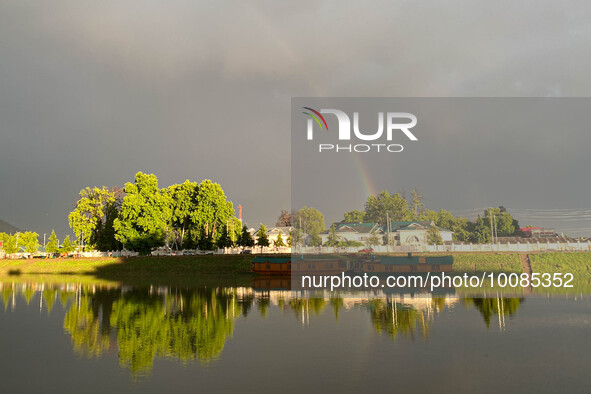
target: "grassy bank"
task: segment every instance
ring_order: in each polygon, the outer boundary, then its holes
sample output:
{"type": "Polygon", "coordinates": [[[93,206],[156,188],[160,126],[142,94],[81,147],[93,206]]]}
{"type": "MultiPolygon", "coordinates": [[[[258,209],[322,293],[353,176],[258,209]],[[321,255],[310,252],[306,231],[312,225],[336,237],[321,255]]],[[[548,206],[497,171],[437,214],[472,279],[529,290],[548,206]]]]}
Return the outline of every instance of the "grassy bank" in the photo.
{"type": "Polygon", "coordinates": [[[558,287],[551,286],[546,288],[542,287],[534,289],[534,293],[567,294],[576,292],[589,294],[591,291],[591,253],[585,252],[574,252],[572,253],[558,253],[530,254],[530,261],[532,268],[532,272],[543,274],[551,274],[553,279],[554,273],[560,273],[564,279],[564,273],[569,273],[573,274],[573,279],[569,284],[574,286],[572,288],[558,287]]]}
{"type": "Polygon", "coordinates": [[[534,254],[529,255],[532,268],[532,272],[547,273],[562,273],[571,272],[576,278],[585,279],[591,279],[591,253],[584,252],[572,253],[556,253],[534,254]]]}
{"type": "Polygon", "coordinates": [[[461,273],[468,273],[489,272],[498,273],[502,272],[509,273],[520,273],[523,271],[519,255],[518,253],[510,254],[500,254],[466,253],[453,254],[454,261],[453,266],[454,272],[461,273]]]}
{"type": "Polygon", "coordinates": [[[0,280],[9,281],[22,279],[52,282],[84,282],[97,280],[137,285],[144,284],[171,284],[182,285],[195,284],[212,285],[216,283],[230,285],[250,285],[254,276],[250,271],[252,256],[244,255],[208,255],[204,256],[139,257],[119,258],[87,258],[45,259],[15,260],[0,260],[0,280]]]}
{"type": "MultiPolygon", "coordinates": [[[[146,283],[150,284],[169,283],[193,283],[197,280],[213,283],[220,282],[237,282],[241,284],[249,284],[255,276],[249,271],[253,255],[207,255],[205,256],[183,256],[157,257],[151,256],[123,258],[102,258],[7,260],[0,260],[0,280],[15,279],[20,276],[35,277],[39,280],[54,281],[75,276],[81,279],[110,281],[128,283],[146,283]]],[[[543,273],[573,273],[577,285],[588,285],[591,281],[591,253],[572,252],[566,253],[529,254],[533,272],[543,273]]],[[[522,273],[522,267],[519,254],[515,253],[496,254],[492,253],[455,253],[453,267],[456,274],[489,272],[522,273]]]]}

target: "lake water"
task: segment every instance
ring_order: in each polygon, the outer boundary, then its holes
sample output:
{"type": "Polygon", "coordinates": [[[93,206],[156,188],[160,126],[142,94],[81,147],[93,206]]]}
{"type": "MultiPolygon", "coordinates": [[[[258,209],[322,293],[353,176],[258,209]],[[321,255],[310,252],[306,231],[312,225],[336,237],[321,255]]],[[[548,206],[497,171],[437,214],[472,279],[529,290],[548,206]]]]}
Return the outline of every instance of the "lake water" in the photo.
{"type": "Polygon", "coordinates": [[[282,288],[161,286],[134,287],[93,281],[54,283],[34,282],[20,276],[16,282],[0,282],[3,305],[0,310],[0,387],[2,392],[180,392],[255,392],[259,393],[344,392],[591,392],[591,301],[588,296],[567,295],[515,297],[492,294],[470,297],[457,294],[452,290],[442,294],[388,294],[362,293],[342,298],[312,298],[282,288]]]}

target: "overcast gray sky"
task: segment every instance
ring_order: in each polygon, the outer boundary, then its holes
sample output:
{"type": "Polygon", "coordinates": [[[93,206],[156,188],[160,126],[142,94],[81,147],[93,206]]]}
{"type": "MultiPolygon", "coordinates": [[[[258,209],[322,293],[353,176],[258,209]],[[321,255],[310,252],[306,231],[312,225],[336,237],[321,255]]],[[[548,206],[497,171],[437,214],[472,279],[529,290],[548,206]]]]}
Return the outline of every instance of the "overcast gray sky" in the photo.
{"type": "MultiPolygon", "coordinates": [[[[398,97],[417,96],[588,96],[591,91],[591,5],[584,1],[503,1],[491,2],[457,1],[430,2],[412,1],[256,1],[54,1],[0,0],[0,218],[22,228],[43,233],[55,228],[62,237],[68,229],[67,216],[81,187],[97,185],[122,185],[140,171],[156,173],[162,187],[188,179],[199,181],[206,178],[219,182],[235,205],[243,204],[245,219],[251,224],[274,222],[280,209],[290,207],[290,98],[294,96],[398,97]]],[[[459,207],[453,192],[428,197],[434,208],[459,207]]],[[[535,208],[562,208],[561,202],[549,199],[535,208]]],[[[581,165],[580,161],[569,163],[569,152],[564,152],[564,168],[581,165]]],[[[586,208],[578,197],[566,208],[586,208]]],[[[446,147],[450,155],[462,154],[462,147],[446,147]]],[[[514,204],[527,208],[527,194],[514,204]]]]}

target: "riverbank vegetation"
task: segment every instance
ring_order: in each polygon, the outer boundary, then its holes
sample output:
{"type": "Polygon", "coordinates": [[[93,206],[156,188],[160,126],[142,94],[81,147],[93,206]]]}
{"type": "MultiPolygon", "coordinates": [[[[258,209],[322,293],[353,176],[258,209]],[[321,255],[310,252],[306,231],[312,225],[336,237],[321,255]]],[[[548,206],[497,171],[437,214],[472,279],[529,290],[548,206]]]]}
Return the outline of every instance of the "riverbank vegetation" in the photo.
{"type": "Polygon", "coordinates": [[[469,254],[459,253],[453,255],[454,260],[453,265],[454,272],[469,273],[487,272],[488,273],[498,273],[502,272],[509,273],[520,273],[523,271],[520,259],[519,254],[515,253],[500,254],[484,253],[473,253],[469,254]]]}

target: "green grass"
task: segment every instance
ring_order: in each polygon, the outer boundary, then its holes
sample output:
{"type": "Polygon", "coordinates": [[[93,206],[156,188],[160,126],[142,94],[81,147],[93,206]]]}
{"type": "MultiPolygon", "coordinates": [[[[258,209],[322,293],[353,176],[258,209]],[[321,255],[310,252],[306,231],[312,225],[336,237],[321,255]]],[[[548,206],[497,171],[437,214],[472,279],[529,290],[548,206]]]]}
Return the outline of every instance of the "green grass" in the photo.
{"type": "Polygon", "coordinates": [[[82,258],[11,260],[0,260],[0,280],[9,281],[24,277],[53,282],[76,282],[81,281],[85,282],[94,280],[123,283],[132,285],[149,284],[172,284],[181,285],[185,284],[222,285],[251,285],[255,275],[250,272],[251,262],[253,257],[249,255],[206,255],[204,256],[181,256],[157,257],[153,256],[121,258],[82,258]]]}
{"type": "MultiPolygon", "coordinates": [[[[86,258],[14,260],[0,260],[0,281],[33,281],[53,283],[114,283],[134,285],[203,285],[216,287],[221,286],[251,286],[256,275],[249,272],[253,255],[208,255],[204,256],[190,256],[110,258],[86,258]]],[[[591,293],[591,253],[582,252],[558,253],[529,254],[533,272],[546,273],[570,273],[574,274],[573,289],[550,287],[533,289],[533,293],[591,293]]],[[[501,272],[521,274],[522,270],[519,254],[454,253],[453,274],[476,274],[484,272],[497,274],[501,272]]],[[[494,291],[499,290],[491,288],[485,291],[494,291]]],[[[459,290],[460,293],[471,289],[459,290]]]]}
{"type": "Polygon", "coordinates": [[[534,289],[534,293],[568,294],[577,293],[591,293],[591,253],[587,252],[574,252],[570,253],[554,253],[530,254],[530,260],[533,273],[547,274],[561,273],[563,278],[565,273],[569,273],[573,274],[573,279],[571,283],[574,288],[557,287],[551,286],[546,288],[540,287],[534,289]]]}
{"type": "Polygon", "coordinates": [[[489,272],[498,273],[502,272],[509,273],[519,273],[523,272],[519,254],[484,254],[480,253],[468,254],[460,253],[462,254],[454,254],[453,270],[457,273],[474,273],[489,272]]]}
{"type": "Polygon", "coordinates": [[[585,252],[580,252],[576,253],[556,253],[530,254],[530,260],[532,268],[532,272],[547,273],[563,273],[571,272],[576,278],[585,279],[591,279],[591,253],[585,252]]]}

